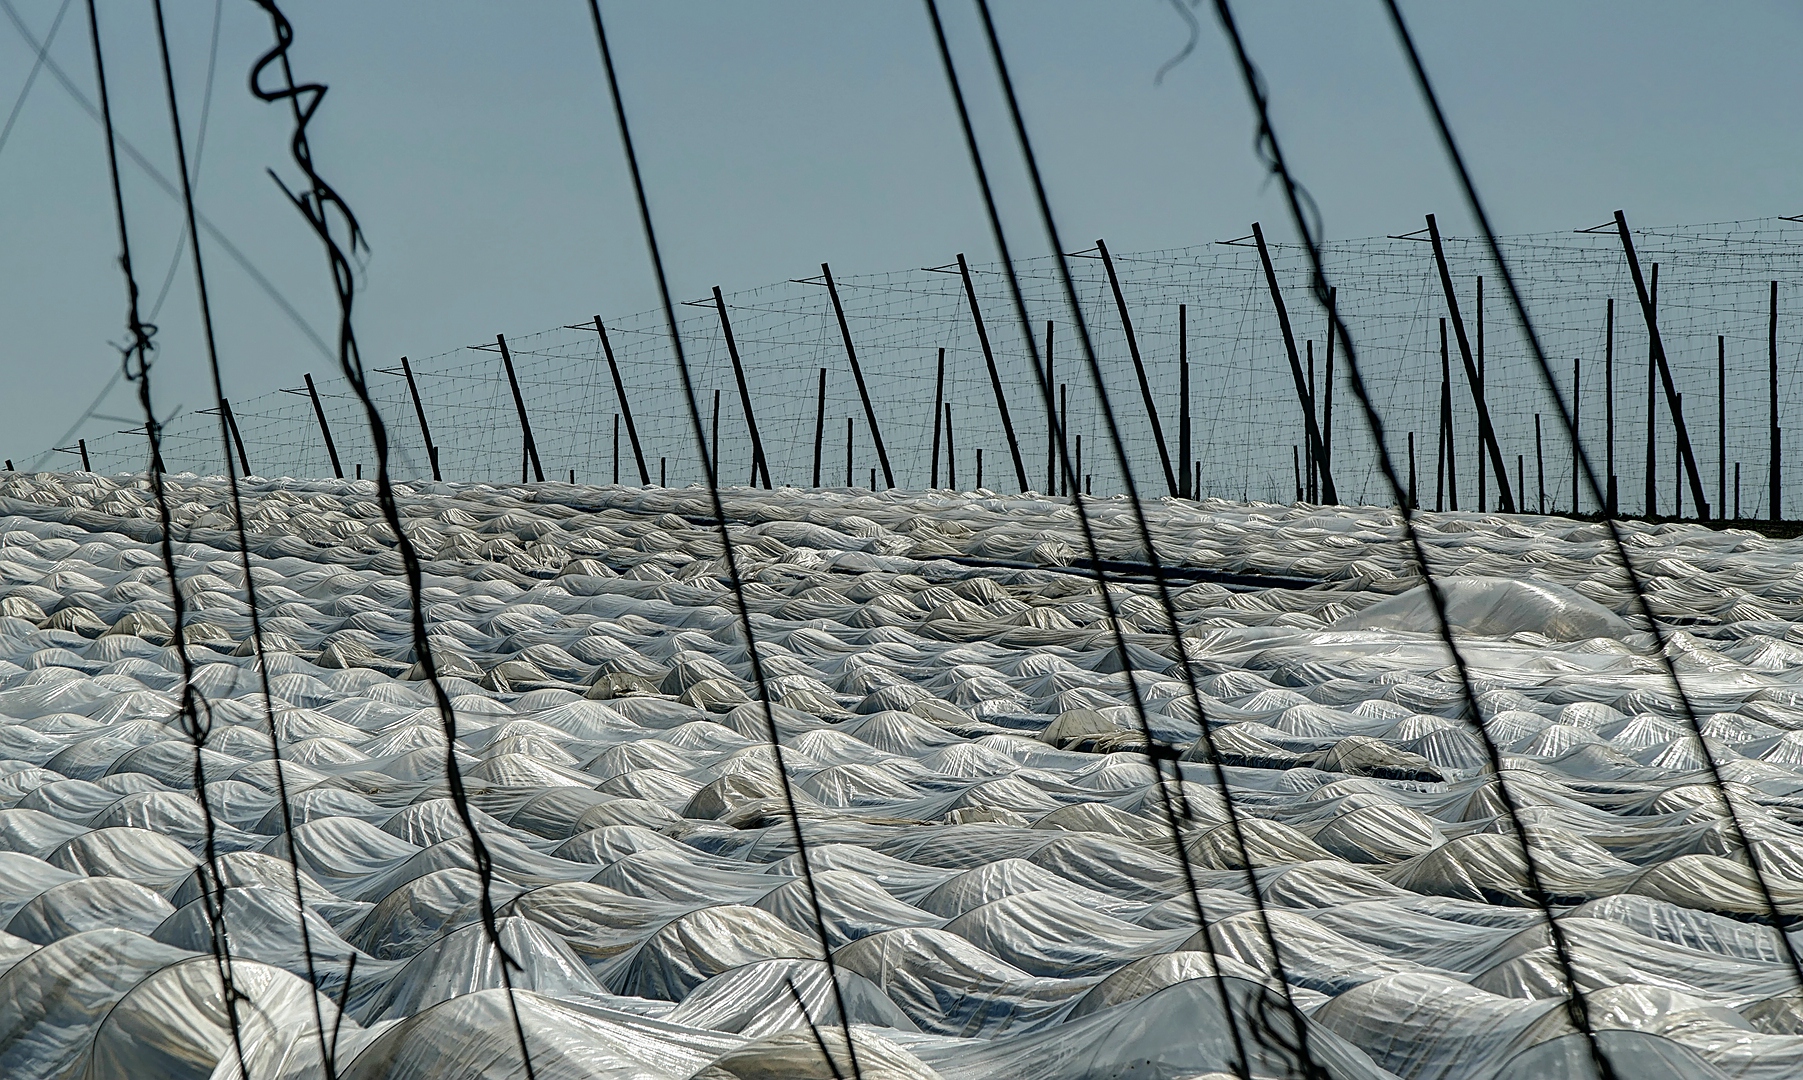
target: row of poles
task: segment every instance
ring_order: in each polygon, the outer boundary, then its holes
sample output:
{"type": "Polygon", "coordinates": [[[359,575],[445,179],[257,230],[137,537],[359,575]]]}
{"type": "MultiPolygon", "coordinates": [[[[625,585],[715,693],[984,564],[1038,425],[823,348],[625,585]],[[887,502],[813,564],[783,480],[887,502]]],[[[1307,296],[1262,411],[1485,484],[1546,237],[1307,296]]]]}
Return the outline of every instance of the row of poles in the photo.
{"type": "MultiPolygon", "coordinates": [[[[1483,277],[1477,277],[1475,335],[1469,333],[1435,217],[1429,213],[1424,229],[1395,238],[1429,242],[1448,314],[1440,320],[1441,393],[1434,470],[1434,509],[1458,509],[1451,354],[1455,344],[1477,418],[1477,506],[1491,506],[1489,486],[1495,480],[1495,508],[1502,513],[1526,512],[1525,455],[1517,455],[1514,492],[1485,394],[1483,277]]],[[[1261,225],[1254,222],[1251,234],[1221,244],[1256,247],[1304,424],[1304,443],[1291,449],[1297,502],[1338,502],[1332,462],[1335,291],[1330,290],[1323,380],[1318,383],[1313,339],[1300,347],[1261,225]]],[[[1644,277],[1625,218],[1618,210],[1612,223],[1622,243],[1649,337],[1645,514],[1657,515],[1656,412],[1662,389],[1676,436],[1677,494],[1675,516],[1681,516],[1685,481],[1698,519],[1712,517],[1677,389],[1659,331],[1657,308],[1658,264],[1644,277]]],[[[1179,305],[1177,446],[1172,453],[1113,257],[1100,239],[1092,249],[1071,255],[1102,261],[1167,491],[1178,499],[1201,496],[1200,462],[1193,459],[1187,305],[1179,305]]],[[[1056,414],[1047,417],[1046,493],[1069,496],[1067,476],[1080,477],[1087,491],[1092,478],[1083,471],[1082,435],[1069,438],[1069,386],[1055,379],[1053,322],[1045,324],[1045,382],[1057,387],[1056,414]],[[1057,460],[1061,445],[1074,456],[1068,463],[1057,460]]],[[[1023,493],[1032,489],[1007,394],[966,258],[960,253],[953,263],[928,270],[959,275],[984,362],[1015,480],[1023,493]]],[[[877,461],[869,474],[871,488],[895,486],[895,475],[876,410],[831,268],[822,262],[820,276],[795,282],[826,287],[877,461]]],[[[687,305],[714,309],[725,344],[751,449],[750,485],[774,486],[744,365],[721,288],[715,286],[710,297],[687,305]]],[[[650,468],[606,324],[599,317],[566,328],[597,333],[620,409],[613,415],[613,482],[621,480],[620,435],[623,422],[640,485],[651,485],[650,468]]],[[[952,405],[945,397],[945,348],[940,348],[932,409],[930,487],[940,487],[942,449],[946,487],[958,487],[952,405]]],[[[521,483],[546,477],[511,351],[503,334],[493,342],[469,347],[499,354],[522,434],[521,483]]],[[[1603,367],[1607,473],[1606,515],[1618,516],[1615,419],[1615,300],[1606,305],[1603,367]]],[[[1780,519],[1780,437],[1777,391],[1777,281],[1771,283],[1768,327],[1770,518],[1780,519]]],[[[1717,487],[1714,517],[1728,516],[1725,338],[1718,336],[1717,487]]],[[[434,480],[441,480],[440,455],[412,367],[404,356],[398,368],[379,370],[405,379],[434,480]]],[[[314,379],[308,373],[302,387],[281,391],[308,397],[335,477],[346,476],[314,379]]],[[[827,367],[818,368],[812,486],[822,486],[825,447],[827,367]]],[[[221,401],[222,414],[244,475],[253,473],[230,401],[221,401]]],[[[1535,415],[1538,509],[1545,511],[1545,470],[1540,415],[1535,415]]],[[[714,391],[710,451],[717,475],[720,447],[720,391],[714,391]]],[[[1418,508],[1415,432],[1408,435],[1409,501],[1418,508]]],[[[852,487],[855,420],[846,416],[845,481],[852,487]]],[[[1574,360],[1571,406],[1576,439],[1580,362],[1574,360]]],[[[80,455],[84,470],[91,469],[85,441],[57,450],[80,455]]],[[[1740,464],[1736,461],[1732,506],[1740,518],[1740,464]]],[[[975,450],[976,488],[984,484],[983,449],[975,450]]],[[[667,458],[658,458],[658,484],[667,485],[667,458]]],[[[1578,510],[1577,471],[1573,469],[1572,511],[1578,510]]]]}

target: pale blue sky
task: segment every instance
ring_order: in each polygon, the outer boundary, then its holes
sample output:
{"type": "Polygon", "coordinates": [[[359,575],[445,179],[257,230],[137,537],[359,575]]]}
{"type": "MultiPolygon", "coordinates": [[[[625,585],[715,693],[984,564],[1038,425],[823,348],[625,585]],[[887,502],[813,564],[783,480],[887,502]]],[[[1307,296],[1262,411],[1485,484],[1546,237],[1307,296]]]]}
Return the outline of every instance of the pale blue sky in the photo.
{"type": "MultiPolygon", "coordinates": [[[[367,358],[379,364],[655,303],[584,2],[291,2],[297,74],[332,86],[313,132],[316,159],[360,214],[372,245],[357,321],[367,358]]],[[[992,257],[982,215],[921,5],[913,3],[613,1],[606,11],[675,286],[683,298],[808,274],[826,259],[843,275],[992,257]]],[[[1444,2],[1407,4],[1423,51],[1502,229],[1528,233],[1593,225],[1621,206],[1641,225],[1800,214],[1803,13],[1780,2],[1444,2]]],[[[1250,112],[1206,4],[1197,52],[1155,86],[1157,68],[1180,49],[1188,31],[1164,0],[995,0],[998,21],[1065,236],[1130,252],[1240,236],[1254,217],[1287,238],[1287,219],[1252,155],[1250,112]]],[[[124,311],[100,131],[47,70],[40,74],[0,155],[0,454],[23,464],[68,429],[113,371],[124,311]]],[[[1269,82],[1286,146],[1338,239],[1414,229],[1429,210],[1453,233],[1466,220],[1377,1],[1242,0],[1242,26],[1269,82]]],[[[253,101],[245,79],[270,30],[252,3],[226,0],[200,181],[200,206],[325,335],[333,324],[322,255],[264,171],[288,175],[286,112],[253,101]]],[[[246,398],[332,368],[244,274],[210,243],[207,252],[229,394],[246,398]]],[[[120,130],[171,176],[173,159],[147,3],[100,0],[120,130]]],[[[945,16],[1025,254],[1038,252],[974,18],[961,0],[944,0],[945,16]]],[[[208,403],[190,268],[183,262],[160,316],[159,401],[192,409],[208,403]]],[[[155,300],[180,236],[179,208],[128,163],[129,208],[146,307],[155,300]]],[[[214,3],[171,0],[172,40],[191,145],[202,113],[214,3]]],[[[86,94],[93,81],[83,1],[73,0],[50,54],[86,94]]],[[[0,109],[10,109],[35,59],[9,20],[0,19],[0,109]]],[[[63,0],[9,0],[34,35],[46,34],[63,0]]],[[[119,388],[100,412],[129,418],[136,404],[119,388]]],[[[77,433],[92,436],[125,425],[96,416],[77,433]]]]}

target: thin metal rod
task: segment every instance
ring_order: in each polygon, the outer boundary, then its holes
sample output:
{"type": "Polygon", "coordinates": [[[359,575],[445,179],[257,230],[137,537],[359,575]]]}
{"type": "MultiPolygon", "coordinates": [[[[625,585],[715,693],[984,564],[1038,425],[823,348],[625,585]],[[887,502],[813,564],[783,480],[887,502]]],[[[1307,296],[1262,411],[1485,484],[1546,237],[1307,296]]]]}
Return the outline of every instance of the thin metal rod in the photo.
{"type": "MultiPolygon", "coordinates": [[[[1488,457],[1492,471],[1499,481],[1500,512],[1509,513],[1516,511],[1509,494],[1506,482],[1507,471],[1504,459],[1494,432],[1483,389],[1483,377],[1477,369],[1471,345],[1460,310],[1434,214],[1427,214],[1426,221],[1437,267],[1463,366],[1471,389],[1478,420],[1480,440],[1488,457]]],[[[1480,457],[1479,470],[1481,475],[1484,459],[1480,457]]],[[[1484,509],[1480,500],[1478,510],[1484,509]]]]}
{"type": "MultiPolygon", "coordinates": [[[[998,411],[1009,447],[1021,493],[1029,491],[1029,485],[1001,379],[987,332],[978,304],[967,262],[963,253],[958,253],[957,261],[995,397],[998,411]]],[[[1032,362],[1037,366],[1039,358],[1033,357],[1032,362]]]]}
{"type": "Polygon", "coordinates": [[[337,450],[329,429],[325,414],[311,374],[306,372],[304,379],[336,478],[343,479],[344,475],[337,450]]]}
{"type": "Polygon", "coordinates": [[[497,334],[497,343],[501,354],[524,437],[525,452],[531,463],[534,478],[539,482],[543,482],[545,478],[537,447],[531,430],[526,407],[509,350],[503,335],[497,334]]]}
{"type": "Polygon", "coordinates": [[[1708,513],[1707,501],[1663,344],[1658,330],[1656,314],[1644,283],[1630,233],[1623,212],[1616,210],[1615,218],[1646,321],[1653,351],[1676,431],[1679,451],[1683,458],[1688,485],[1699,514],[1706,518],[1708,513]]]}
{"type": "MultiPolygon", "coordinates": [[[[634,419],[607,331],[600,316],[595,315],[594,324],[601,342],[629,439],[642,485],[649,486],[649,473],[634,419]]],[[[619,480],[616,474],[615,483],[619,480]]]]}
{"type": "MultiPolygon", "coordinates": [[[[431,437],[422,399],[407,356],[401,358],[402,371],[408,385],[411,398],[415,408],[417,420],[421,430],[423,442],[431,466],[434,481],[442,481],[439,471],[437,448],[431,437]]],[[[245,469],[248,474],[247,463],[245,469]]]]}
{"type": "MultiPolygon", "coordinates": [[[[1252,229],[1272,300],[1277,314],[1296,392],[1304,415],[1307,440],[1312,451],[1318,451],[1321,444],[1321,434],[1317,424],[1312,400],[1307,386],[1289,317],[1269,254],[1260,223],[1253,222],[1252,229]]],[[[1330,503],[1339,501],[1330,472],[1323,477],[1324,499],[1330,503]]]]}
{"type": "MultiPolygon", "coordinates": [[[[765,489],[769,490],[772,486],[768,468],[747,382],[720,288],[716,285],[712,291],[718,315],[732,365],[752,447],[752,485],[756,484],[760,475],[765,489]]],[[[716,438],[715,456],[717,461],[718,451],[716,438]]]]}
{"type": "Polygon", "coordinates": [[[886,487],[894,488],[894,477],[872,401],[857,357],[845,314],[828,264],[823,262],[821,266],[822,274],[831,299],[847,355],[848,362],[854,377],[873,440],[886,487]]]}
{"type": "Polygon", "coordinates": [[[1164,437],[1155,399],[1132,325],[1130,315],[1111,256],[1104,241],[1098,239],[1096,245],[1108,278],[1126,340],[1154,441],[1170,494],[1174,496],[1179,495],[1179,485],[1172,467],[1169,450],[1164,437]]]}

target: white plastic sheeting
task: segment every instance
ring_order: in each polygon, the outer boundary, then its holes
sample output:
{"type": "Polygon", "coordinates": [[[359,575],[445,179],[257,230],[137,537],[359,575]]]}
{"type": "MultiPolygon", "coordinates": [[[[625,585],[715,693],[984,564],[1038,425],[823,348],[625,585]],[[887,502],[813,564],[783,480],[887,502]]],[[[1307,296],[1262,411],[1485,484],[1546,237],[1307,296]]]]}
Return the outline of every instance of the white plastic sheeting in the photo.
{"type": "MultiPolygon", "coordinates": [[[[1078,548],[1070,507],[1030,496],[732,490],[725,496],[826,930],[819,936],[702,492],[432,485],[403,491],[403,515],[426,560],[430,640],[458,716],[456,757],[492,858],[500,951],[481,928],[481,881],[443,776],[447,745],[416,666],[398,560],[367,483],[251,481],[245,501],[275,723],[291,800],[283,813],[227,502],[218,481],[170,479],[188,638],[214,725],[202,755],[240,1023],[235,1044],[202,887],[207,826],[194,790],[195,752],[173,721],[180,675],[152,505],[141,483],[76,475],[9,476],[0,485],[0,1076],[229,1077],[272,1078],[320,1077],[322,1021],[344,1077],[523,1077],[521,1033],[539,1078],[848,1076],[845,1019],[864,1077],[1191,1077],[1234,1069],[1233,1015],[1256,1076],[1295,1074],[1293,1022],[1265,1008],[1279,970],[1246,882],[1249,863],[1316,1061],[1334,1078],[1518,1078],[1592,1075],[1521,855],[1421,590],[1385,511],[1164,503],[1149,508],[1167,562],[1323,580],[1305,591],[1182,587],[1176,605],[1245,829],[1241,847],[1202,761],[1162,793],[1154,784],[1122,662],[1092,580],[1063,569],[1078,548]]],[[[1781,1077],[1803,1073],[1803,1002],[1666,678],[1598,527],[1556,520],[1447,514],[1421,521],[1452,621],[1617,1076],[1781,1077]]],[[[1803,583],[1796,544],[1684,526],[1628,527],[1630,550],[1785,917],[1803,916],[1803,583]]],[[[1174,757],[1197,758],[1198,716],[1148,586],[1112,585],[1152,736],[1174,757]]],[[[1143,560],[1123,503],[1093,503],[1106,559],[1143,560]]]]}

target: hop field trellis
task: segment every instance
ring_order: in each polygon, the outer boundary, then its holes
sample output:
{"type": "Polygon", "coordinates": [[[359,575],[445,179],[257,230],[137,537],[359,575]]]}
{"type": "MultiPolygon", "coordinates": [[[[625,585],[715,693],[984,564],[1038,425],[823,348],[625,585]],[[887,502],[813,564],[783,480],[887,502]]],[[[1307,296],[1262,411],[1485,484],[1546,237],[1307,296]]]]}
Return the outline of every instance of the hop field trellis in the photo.
{"type": "MultiPolygon", "coordinates": [[[[1642,267],[1658,263],[1657,316],[1707,495],[1733,508],[1735,464],[1741,464],[1743,516],[1768,515],[1770,282],[1778,282],[1777,336],[1779,427],[1803,422],[1803,396],[1793,375],[1803,348],[1803,223],[1777,218],[1634,231],[1642,267]],[[1717,336],[1726,359],[1725,458],[1718,452],[1717,336]]],[[[1291,501],[1304,420],[1257,252],[1248,241],[1113,255],[1170,455],[1179,453],[1179,305],[1186,311],[1193,439],[1188,463],[1203,495],[1291,501]]],[[[1018,485],[964,285],[954,267],[837,277],[838,289],[897,485],[921,489],[934,478],[935,376],[941,348],[953,431],[940,439],[938,483],[973,488],[981,450],[984,487],[1010,491],[1018,485]]],[[[1516,236],[1503,241],[1569,404],[1576,361],[1580,435],[1599,466],[1607,459],[1604,395],[1605,309],[1614,299],[1614,464],[1623,512],[1645,513],[1650,356],[1647,334],[1619,237],[1611,230],[1516,236]]],[[[814,277],[723,294],[773,484],[813,483],[819,369],[826,369],[821,483],[867,485],[879,463],[827,290],[814,277]]],[[[1328,271],[1399,462],[1413,431],[1423,504],[1432,502],[1441,392],[1439,320],[1448,314],[1429,243],[1404,236],[1328,244],[1328,271]]],[[[626,432],[613,435],[619,405],[590,315],[572,312],[571,326],[506,336],[546,478],[598,483],[639,481],[626,432]]],[[[463,347],[411,360],[444,479],[507,482],[522,476],[523,438],[508,379],[491,342],[486,351],[463,347]]],[[[1548,509],[1571,509],[1573,452],[1495,285],[1482,307],[1485,395],[1503,456],[1534,510],[1543,473],[1548,509]]],[[[659,313],[602,313],[654,482],[676,485],[704,482],[659,313]]],[[[1301,351],[1313,344],[1322,412],[1331,393],[1332,466],[1341,502],[1388,502],[1369,436],[1351,405],[1343,360],[1326,390],[1326,315],[1307,293],[1304,249],[1278,243],[1270,249],[1301,351]]],[[[1051,321],[1053,383],[1068,386],[1067,431],[1085,445],[1080,469],[1097,495],[1120,491],[1120,468],[1106,452],[1101,409],[1058,294],[1055,263],[1042,257],[1018,263],[1041,353],[1051,321]]],[[[1133,469],[1152,493],[1164,493],[1164,476],[1115,301],[1100,259],[1072,259],[1111,401],[1123,425],[1133,469]]],[[[971,275],[1032,489],[1048,487],[1050,429],[1000,272],[979,263],[971,275]]],[[[257,475],[331,476],[332,465],[307,395],[271,393],[232,404],[250,465],[257,475]]],[[[719,315],[710,300],[678,309],[706,419],[718,397],[722,481],[749,482],[753,450],[719,315]]],[[[371,382],[396,437],[398,474],[415,480],[432,474],[405,380],[379,376],[371,382]]],[[[1473,399],[1454,346],[1451,366],[1456,490],[1462,507],[1476,505],[1479,444],[1473,399]]],[[[314,376],[345,473],[374,455],[354,397],[334,374],[314,376]]],[[[170,471],[221,472],[216,420],[190,413],[167,428],[162,453],[170,471]]],[[[1656,514],[1680,510],[1675,432],[1662,393],[1652,410],[1656,514]]],[[[1477,336],[1479,278],[1493,275],[1478,241],[1447,237],[1445,251],[1467,325],[1477,336]]],[[[88,443],[96,472],[142,470],[147,453],[142,435],[122,431],[88,443]]],[[[1803,469],[1803,438],[1779,444],[1782,475],[1803,469]]]]}

